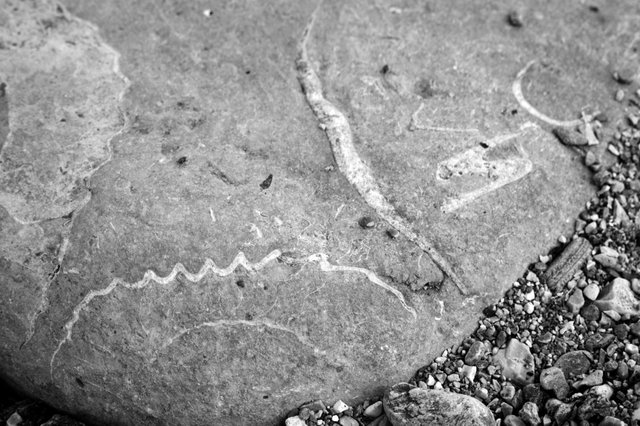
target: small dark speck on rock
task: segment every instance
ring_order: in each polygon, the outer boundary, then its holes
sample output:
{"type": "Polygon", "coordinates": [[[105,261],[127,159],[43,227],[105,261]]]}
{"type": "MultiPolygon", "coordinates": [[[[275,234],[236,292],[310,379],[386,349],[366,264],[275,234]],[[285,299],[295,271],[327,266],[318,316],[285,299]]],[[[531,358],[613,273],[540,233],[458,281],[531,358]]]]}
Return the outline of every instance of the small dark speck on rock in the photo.
{"type": "Polygon", "coordinates": [[[185,156],[181,156],[183,157],[178,158],[176,162],[179,167],[181,167],[185,166],[187,162],[187,157],[185,156]]]}
{"type": "Polygon", "coordinates": [[[245,286],[244,280],[240,279],[239,278],[236,282],[236,285],[241,288],[244,288],[245,286]]]}
{"type": "Polygon", "coordinates": [[[383,65],[380,71],[382,74],[386,74],[389,73],[390,69],[389,65],[385,64],[386,65],[383,65]]]}
{"type": "Polygon", "coordinates": [[[270,173],[269,176],[260,184],[260,188],[264,190],[268,189],[271,185],[273,177],[272,173],[271,175],[270,173]]]}
{"type": "Polygon", "coordinates": [[[375,225],[375,221],[373,218],[365,216],[360,219],[359,219],[358,223],[362,229],[370,229],[374,227],[375,225]]]}
{"type": "Polygon", "coordinates": [[[510,11],[507,16],[507,21],[512,27],[519,28],[523,26],[523,24],[522,17],[520,13],[516,11],[510,11]]]}

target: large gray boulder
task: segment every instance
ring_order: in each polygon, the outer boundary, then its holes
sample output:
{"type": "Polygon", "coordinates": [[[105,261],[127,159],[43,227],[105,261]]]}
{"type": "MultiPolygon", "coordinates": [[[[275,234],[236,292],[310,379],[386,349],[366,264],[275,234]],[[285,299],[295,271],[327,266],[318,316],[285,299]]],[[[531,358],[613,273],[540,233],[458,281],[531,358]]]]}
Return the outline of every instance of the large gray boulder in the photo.
{"type": "Polygon", "coordinates": [[[617,118],[602,58],[625,50],[616,44],[623,30],[635,35],[631,13],[601,25],[585,25],[578,5],[538,6],[521,31],[506,26],[501,3],[431,2],[429,7],[330,2],[218,2],[212,11],[185,0],[163,5],[70,0],[65,2],[4,2],[0,14],[0,255],[0,374],[23,391],[91,421],[119,424],[276,424],[290,408],[314,398],[353,400],[370,396],[404,379],[473,329],[483,307],[495,300],[527,266],[572,228],[572,219],[593,192],[578,154],[559,144],[549,132],[550,120],[572,127],[581,108],[602,101],[612,120],[617,118]]]}

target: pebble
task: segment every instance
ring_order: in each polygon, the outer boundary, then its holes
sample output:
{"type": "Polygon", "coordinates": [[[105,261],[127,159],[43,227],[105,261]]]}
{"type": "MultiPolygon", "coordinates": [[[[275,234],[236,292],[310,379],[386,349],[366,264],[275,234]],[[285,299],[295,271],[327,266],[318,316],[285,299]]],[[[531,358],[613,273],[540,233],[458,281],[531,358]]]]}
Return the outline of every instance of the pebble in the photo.
{"type": "Polygon", "coordinates": [[[597,299],[600,292],[600,289],[598,285],[594,283],[591,283],[586,286],[582,291],[583,292],[583,296],[587,299],[593,301],[597,299]]]}
{"type": "Polygon", "coordinates": [[[638,345],[631,343],[626,343],[625,346],[625,353],[632,356],[637,354],[639,353],[639,349],[638,345]]]}
{"type": "Polygon", "coordinates": [[[596,321],[596,322],[600,320],[601,314],[600,310],[597,306],[593,304],[590,304],[585,306],[580,310],[580,314],[587,322],[596,321]]]}
{"type": "Polygon", "coordinates": [[[515,387],[512,385],[508,384],[504,386],[500,392],[500,397],[507,402],[509,402],[514,398],[516,391],[515,387]]]}
{"type": "Polygon", "coordinates": [[[398,230],[394,229],[389,229],[386,231],[388,236],[393,239],[395,239],[399,237],[400,233],[398,230]]]}
{"type": "Polygon", "coordinates": [[[599,385],[603,383],[603,374],[604,374],[603,370],[596,370],[586,376],[581,380],[574,383],[573,386],[574,388],[579,389],[585,387],[591,387],[599,385]]]}
{"type": "Polygon", "coordinates": [[[540,384],[543,389],[553,392],[558,399],[564,399],[569,393],[570,389],[563,372],[559,367],[551,367],[541,371],[540,378],[540,384]]]}
{"type": "Polygon", "coordinates": [[[339,419],[339,424],[342,426],[359,426],[359,422],[353,418],[349,416],[344,416],[339,419]]]}
{"type": "Polygon", "coordinates": [[[370,217],[366,216],[361,218],[360,218],[358,222],[359,226],[364,229],[370,229],[375,227],[375,220],[370,217]]]}
{"type": "Polygon", "coordinates": [[[606,384],[600,384],[602,385],[593,386],[590,390],[589,392],[601,398],[608,400],[613,396],[614,392],[614,390],[610,385],[606,384]]]}
{"type": "Polygon", "coordinates": [[[286,419],[285,424],[287,426],[306,426],[306,421],[297,416],[293,416],[286,419]]]}
{"type": "Polygon", "coordinates": [[[566,303],[567,307],[571,313],[575,314],[579,313],[581,308],[584,306],[585,302],[583,295],[583,293],[579,288],[575,288],[572,292],[566,303]]]}
{"type": "Polygon", "coordinates": [[[531,314],[533,313],[535,309],[535,305],[533,303],[529,302],[524,305],[524,310],[527,314],[531,314]]]}
{"type": "Polygon", "coordinates": [[[606,416],[599,424],[599,426],[628,426],[626,425],[628,424],[621,420],[611,416],[606,416]]]}
{"type": "Polygon", "coordinates": [[[375,418],[379,416],[383,413],[383,405],[382,401],[378,401],[368,406],[364,411],[364,415],[371,418],[375,418]]]}
{"type": "Polygon", "coordinates": [[[535,403],[531,402],[525,402],[519,412],[519,417],[528,425],[533,426],[538,426],[541,422],[538,411],[538,407],[535,403]]]}
{"type": "Polygon", "coordinates": [[[471,366],[475,366],[487,353],[488,351],[485,345],[482,341],[476,340],[471,346],[468,350],[464,360],[464,363],[471,366]]]}
{"type": "Polygon", "coordinates": [[[535,363],[529,347],[516,339],[512,338],[507,345],[506,349],[502,349],[493,357],[493,362],[502,367],[502,373],[507,379],[519,384],[524,385],[532,382],[535,375],[535,363]]]}
{"type": "Polygon", "coordinates": [[[519,28],[523,26],[523,22],[521,14],[517,11],[513,10],[507,14],[507,21],[512,27],[519,28]]]}
{"type": "Polygon", "coordinates": [[[591,355],[589,352],[580,350],[581,351],[574,351],[568,352],[560,356],[554,364],[554,366],[559,368],[563,371],[565,378],[569,379],[576,376],[587,373],[591,366],[591,355]]]}
{"type": "Polygon", "coordinates": [[[339,414],[349,409],[349,406],[341,400],[337,400],[331,408],[332,412],[336,414],[339,414]]]}
{"type": "Polygon", "coordinates": [[[526,426],[526,425],[522,419],[514,415],[509,415],[504,418],[503,425],[506,426],[526,426]]]}
{"type": "Polygon", "coordinates": [[[621,102],[623,101],[625,97],[625,93],[624,90],[620,89],[618,89],[615,93],[614,98],[617,102],[621,102]]]}
{"type": "Polygon", "coordinates": [[[464,365],[461,369],[461,373],[463,377],[465,377],[469,382],[473,383],[475,379],[477,372],[477,367],[475,366],[464,365]]]}
{"type": "Polygon", "coordinates": [[[593,303],[602,311],[613,310],[622,315],[628,315],[637,317],[640,313],[639,303],[630,287],[630,282],[623,278],[615,278],[612,282],[605,286],[602,290],[598,300],[593,303]]]}

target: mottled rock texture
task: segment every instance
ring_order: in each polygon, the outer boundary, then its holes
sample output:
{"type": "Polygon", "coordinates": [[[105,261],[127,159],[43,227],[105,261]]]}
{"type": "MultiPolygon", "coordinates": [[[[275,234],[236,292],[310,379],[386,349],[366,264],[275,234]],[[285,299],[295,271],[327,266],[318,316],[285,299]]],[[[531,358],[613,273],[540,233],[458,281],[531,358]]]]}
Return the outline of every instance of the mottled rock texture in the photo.
{"type": "Polygon", "coordinates": [[[212,5],[178,0],[172,3],[73,1],[3,2],[0,14],[0,291],[0,374],[18,388],[87,420],[129,424],[277,424],[290,408],[312,399],[364,398],[406,378],[473,329],[483,307],[498,297],[539,253],[546,252],[593,193],[578,155],[552,137],[549,116],[573,125],[583,108],[595,105],[617,119],[606,75],[610,57],[626,49],[636,31],[630,13],[602,20],[580,4],[529,5],[523,1],[523,27],[509,27],[501,2],[409,2],[402,4],[359,2],[219,2],[209,17],[202,12],[212,5]],[[309,95],[301,90],[302,72],[314,72],[321,87],[309,95]],[[311,101],[340,112],[324,123],[311,101]],[[363,217],[373,217],[376,226],[364,229],[357,222],[363,217]],[[335,143],[336,127],[351,138],[335,143]],[[306,49],[307,69],[299,67],[302,48],[306,49]],[[391,227],[400,232],[394,240],[386,234],[391,227]]]}

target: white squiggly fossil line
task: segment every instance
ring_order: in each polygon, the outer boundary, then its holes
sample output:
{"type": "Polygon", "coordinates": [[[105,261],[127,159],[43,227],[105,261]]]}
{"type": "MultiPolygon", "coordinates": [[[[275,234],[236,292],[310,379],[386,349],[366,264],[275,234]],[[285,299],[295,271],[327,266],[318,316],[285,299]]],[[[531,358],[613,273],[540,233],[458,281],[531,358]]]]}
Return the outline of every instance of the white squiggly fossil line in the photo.
{"type": "Polygon", "coordinates": [[[556,120],[542,113],[532,106],[524,97],[522,89],[522,79],[527,72],[536,62],[534,59],[526,64],[524,68],[518,72],[512,86],[513,93],[516,99],[521,106],[523,108],[533,116],[553,126],[562,127],[573,127],[581,125],[582,123],[581,119],[570,120],[556,120]]]}
{"type": "MultiPolygon", "coordinates": [[[[188,280],[194,283],[201,281],[207,274],[211,273],[223,277],[230,275],[240,266],[252,273],[261,270],[268,264],[279,258],[282,254],[281,250],[275,249],[257,263],[250,263],[243,252],[239,252],[231,263],[225,268],[219,268],[212,259],[207,258],[200,270],[196,273],[189,272],[182,263],[177,263],[168,275],[161,277],[151,270],[147,270],[142,279],[136,282],[130,283],[118,278],[113,279],[107,287],[97,290],[91,290],[73,310],[71,317],[64,326],[65,334],[64,338],[59,342],[50,359],[50,373],[52,380],[55,359],[63,346],[71,340],[74,327],[79,320],[81,312],[96,298],[109,295],[118,287],[129,289],[142,289],[153,283],[167,285],[173,281],[180,273],[188,280]]],[[[327,254],[319,253],[294,261],[308,263],[317,263],[323,272],[353,272],[365,275],[370,282],[393,294],[407,311],[417,320],[416,310],[409,306],[401,292],[387,284],[373,272],[367,269],[358,267],[334,265],[329,262],[327,254]]],[[[236,325],[261,326],[293,334],[303,344],[311,348],[319,355],[326,356],[326,352],[319,350],[303,336],[293,330],[265,318],[259,318],[251,321],[243,320],[228,320],[224,319],[203,323],[198,326],[184,330],[169,339],[162,347],[165,347],[173,343],[178,338],[194,329],[205,327],[230,326],[236,325]]]]}
{"type": "Polygon", "coordinates": [[[335,160],[341,172],[356,189],[364,199],[384,220],[427,253],[438,267],[453,281],[463,295],[469,294],[466,286],[458,276],[449,262],[440,255],[429,241],[412,230],[408,223],[398,215],[394,208],[384,196],[371,171],[359,156],[353,144],[353,139],[350,126],[344,114],[323,96],[321,82],[309,61],[306,45],[315,21],[316,14],[320,8],[316,8],[304,32],[298,48],[298,57],[296,61],[296,67],[299,81],[309,105],[325,132],[330,143],[335,160]]]}
{"type": "Polygon", "coordinates": [[[413,317],[415,321],[417,318],[416,310],[408,305],[402,293],[388,284],[378,277],[375,273],[368,269],[358,267],[334,265],[328,262],[328,256],[323,253],[318,253],[308,257],[307,260],[311,262],[317,262],[323,272],[355,272],[365,275],[369,281],[391,293],[397,298],[405,310],[407,310],[413,317]]]}
{"type": "Polygon", "coordinates": [[[249,263],[243,252],[239,252],[232,262],[225,268],[219,268],[212,259],[207,258],[199,272],[194,274],[188,271],[181,263],[177,263],[169,274],[165,277],[161,277],[151,270],[147,270],[142,279],[136,282],[130,283],[118,278],[113,279],[108,286],[102,289],[90,291],[74,309],[70,320],[65,324],[64,328],[66,332],[65,336],[59,343],[54,351],[50,360],[50,371],[51,377],[53,380],[53,370],[55,359],[64,344],[70,341],[72,337],[73,328],[80,318],[80,313],[97,297],[102,297],[107,295],[114,291],[118,286],[129,289],[140,289],[145,287],[154,282],[162,285],[166,285],[173,281],[180,274],[184,275],[189,281],[198,282],[204,278],[209,272],[224,277],[230,275],[240,266],[244,267],[248,272],[255,272],[263,268],[269,263],[278,258],[281,254],[281,250],[274,250],[261,260],[256,263],[249,263]]]}

